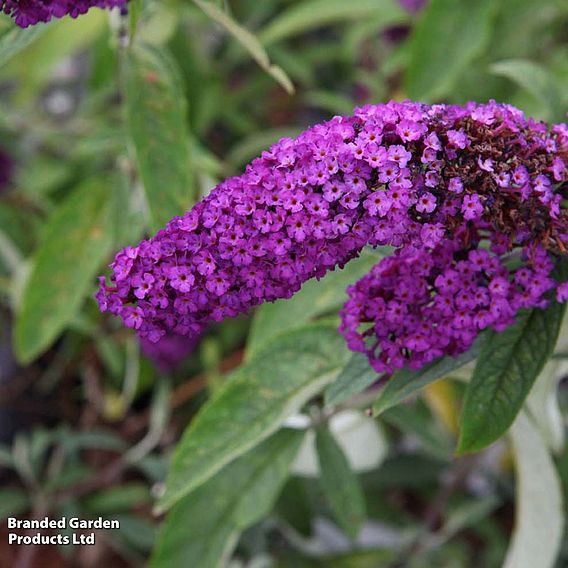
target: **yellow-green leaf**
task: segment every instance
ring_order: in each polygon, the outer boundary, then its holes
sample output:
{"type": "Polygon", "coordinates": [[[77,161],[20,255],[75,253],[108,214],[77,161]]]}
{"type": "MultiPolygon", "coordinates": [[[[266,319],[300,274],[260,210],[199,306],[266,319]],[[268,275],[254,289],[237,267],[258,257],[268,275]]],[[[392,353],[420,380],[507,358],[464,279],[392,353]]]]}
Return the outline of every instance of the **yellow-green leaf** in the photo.
{"type": "Polygon", "coordinates": [[[419,370],[405,369],[398,371],[390,378],[381,391],[373,406],[373,414],[376,416],[398,404],[421,389],[435,381],[448,376],[454,371],[471,362],[479,355],[482,345],[485,340],[485,334],[482,334],[467,352],[461,354],[456,357],[446,356],[435,361],[419,370]]]}
{"type": "Polygon", "coordinates": [[[421,18],[414,29],[409,43],[410,57],[406,75],[406,90],[409,97],[426,102],[433,102],[449,93],[463,71],[471,62],[488,44],[491,37],[492,21],[499,3],[494,0],[431,0],[421,18]]]}
{"type": "Polygon", "coordinates": [[[32,263],[31,270],[23,291],[20,309],[17,315],[15,331],[15,348],[20,362],[27,363],[45,351],[74,318],[91,286],[103,260],[108,252],[112,237],[107,204],[110,192],[108,180],[100,179],[86,182],[76,189],[51,216],[32,263]]]}
{"type": "Polygon", "coordinates": [[[196,5],[205,12],[208,16],[219,24],[239,42],[250,54],[257,63],[263,69],[270,75],[290,94],[294,94],[294,86],[290,79],[282,68],[271,63],[269,57],[264,48],[254,34],[241,26],[226,13],[213,3],[203,0],[192,0],[196,5]]]}
{"type": "Polygon", "coordinates": [[[193,196],[186,100],[176,64],[165,51],[145,46],[135,46],[125,61],[127,127],[135,152],[136,159],[149,207],[151,225],[154,230],[160,229],[174,216],[183,215],[192,204],[193,196]]]}
{"type": "Polygon", "coordinates": [[[0,37],[0,67],[7,62],[14,56],[31,44],[48,29],[48,24],[40,23],[32,28],[22,29],[18,27],[14,27],[0,37]]]}
{"type": "Polygon", "coordinates": [[[364,493],[356,475],[352,470],[342,450],[329,430],[321,428],[316,431],[316,444],[320,473],[320,479],[325,495],[336,518],[343,529],[350,537],[355,538],[365,517],[366,510],[364,493]]]}
{"type": "Polygon", "coordinates": [[[382,16],[381,23],[383,27],[404,21],[408,17],[395,0],[310,0],[301,2],[292,3],[282,14],[272,20],[268,26],[259,34],[260,40],[266,45],[327,25],[356,20],[364,20],[378,15],[382,16]]]}
{"type": "Polygon", "coordinates": [[[382,257],[375,251],[364,250],[359,258],[351,260],[343,269],[338,269],[328,273],[323,279],[319,280],[312,279],[304,284],[302,288],[293,298],[265,304],[258,310],[254,318],[247,346],[249,355],[253,355],[276,336],[291,329],[302,326],[313,318],[330,312],[340,307],[347,300],[346,287],[366,274],[382,257]]]}

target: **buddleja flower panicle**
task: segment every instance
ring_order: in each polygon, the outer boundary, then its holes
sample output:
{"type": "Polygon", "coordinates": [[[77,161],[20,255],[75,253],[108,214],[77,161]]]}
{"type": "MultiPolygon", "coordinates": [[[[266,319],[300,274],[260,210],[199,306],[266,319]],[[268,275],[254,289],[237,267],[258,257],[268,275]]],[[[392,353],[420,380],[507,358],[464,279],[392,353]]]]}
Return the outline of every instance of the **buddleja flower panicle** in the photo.
{"type": "MultiPolygon", "coordinates": [[[[208,323],[243,313],[262,302],[291,297],[307,279],[321,276],[357,256],[363,247],[388,245],[399,249],[397,255],[374,271],[356,290],[357,304],[376,303],[375,294],[394,304],[384,306],[388,312],[411,311],[417,327],[433,315],[414,305],[414,291],[406,298],[390,298],[389,284],[382,280],[391,269],[400,272],[401,285],[405,281],[403,263],[436,259],[422,278],[421,290],[431,302],[448,294],[436,284],[439,274],[470,261],[469,254],[487,245],[497,264],[475,277],[476,289],[467,293],[497,294],[499,278],[512,280],[514,274],[505,272],[502,255],[515,253],[526,267],[545,279],[536,291],[523,285],[507,289],[508,307],[499,299],[500,309],[480,303],[480,316],[440,321],[438,326],[456,326],[461,330],[450,343],[429,344],[426,357],[420,341],[385,343],[398,334],[409,334],[394,320],[385,338],[378,330],[381,316],[375,309],[375,343],[372,347],[358,327],[372,324],[368,313],[347,303],[342,330],[352,348],[365,349],[373,363],[387,371],[404,364],[420,365],[433,353],[455,353],[466,348],[481,328],[509,326],[516,309],[545,304],[544,295],[556,285],[549,277],[552,255],[564,252],[568,237],[566,212],[560,206],[567,189],[568,130],[565,124],[552,126],[526,119],[517,108],[493,102],[463,106],[392,102],[358,108],[351,117],[338,117],[308,129],[295,139],[284,138],[251,163],[242,175],[225,180],[183,217],[174,219],[155,236],[116,255],[110,284],[103,277],[98,297],[101,308],[122,317],[127,326],[135,328],[141,336],[156,340],[168,332],[196,334],[208,323]]],[[[460,312],[460,304],[452,297],[453,309],[460,312]]]]}

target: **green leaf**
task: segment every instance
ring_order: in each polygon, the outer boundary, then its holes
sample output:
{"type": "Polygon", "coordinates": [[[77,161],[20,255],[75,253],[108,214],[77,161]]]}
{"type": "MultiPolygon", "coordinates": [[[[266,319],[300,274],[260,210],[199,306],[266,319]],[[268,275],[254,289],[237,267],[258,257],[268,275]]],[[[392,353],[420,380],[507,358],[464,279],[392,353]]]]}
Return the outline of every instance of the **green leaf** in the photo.
{"type": "Polygon", "coordinates": [[[4,231],[0,226],[0,268],[4,270],[9,274],[17,275],[21,270],[24,263],[23,257],[15,244],[4,231]]]}
{"type": "Polygon", "coordinates": [[[360,393],[380,378],[380,376],[370,365],[367,356],[361,353],[354,353],[336,380],[328,386],[325,392],[325,405],[336,405],[341,403],[353,396],[360,393]]]}
{"type": "Polygon", "coordinates": [[[405,405],[399,405],[390,409],[382,415],[382,419],[388,423],[394,425],[402,432],[410,434],[418,439],[424,451],[438,459],[446,461],[451,459],[451,454],[452,446],[448,438],[447,433],[443,431],[438,422],[432,419],[432,415],[428,408],[418,400],[415,404],[405,405]]]}
{"type": "Polygon", "coordinates": [[[562,541],[564,524],[563,499],[560,482],[554,463],[546,450],[546,446],[526,414],[522,411],[513,425],[510,432],[516,464],[517,478],[517,486],[516,521],[512,539],[503,567],[508,568],[552,568],[555,564],[562,541]]]}
{"type": "MultiPolygon", "coordinates": [[[[112,531],[112,536],[115,546],[118,540],[130,548],[131,547],[147,555],[152,550],[156,536],[156,524],[151,519],[145,518],[135,514],[129,513],[118,514],[114,513],[111,518],[116,519],[119,523],[120,527],[120,531],[112,531]]],[[[143,563],[143,559],[139,558],[139,563],[143,563]]]]}
{"type": "Polygon", "coordinates": [[[291,81],[282,68],[276,65],[272,64],[264,48],[256,37],[246,29],[241,26],[225,12],[215,5],[210,2],[202,0],[192,0],[196,5],[234,37],[249,53],[262,69],[276,80],[289,94],[293,94],[295,90],[291,81]]]}
{"type": "Polygon", "coordinates": [[[170,409],[171,387],[170,382],[166,377],[162,377],[155,383],[153,397],[150,409],[148,431],[145,437],[141,439],[138,443],[130,448],[123,456],[124,461],[133,464],[137,463],[149,454],[152,449],[159,443],[168,424],[170,413],[170,409]]]}
{"type": "Polygon", "coordinates": [[[534,54],[541,54],[543,39],[563,18],[561,11],[562,2],[555,0],[541,0],[537,3],[527,0],[500,0],[494,29],[499,31],[493,35],[489,52],[494,60],[499,60],[509,58],[529,57],[534,54]]]}
{"type": "Polygon", "coordinates": [[[534,382],[552,353],[557,339],[564,312],[564,306],[554,302],[546,310],[536,309],[518,314],[516,323],[501,333],[493,331],[489,333],[480,353],[476,367],[471,380],[468,384],[465,396],[461,430],[458,448],[459,453],[477,451],[491,444],[507,431],[521,408],[534,382]]]}
{"type": "Polygon", "coordinates": [[[30,28],[23,29],[15,27],[0,37],[0,66],[4,65],[9,60],[31,44],[40,36],[45,32],[49,25],[44,23],[40,23],[30,28]]]}
{"type": "MultiPolygon", "coordinates": [[[[367,549],[330,555],[326,554],[321,556],[318,563],[302,565],[302,568],[374,568],[388,566],[392,564],[396,565],[397,556],[400,554],[396,548],[371,548],[367,549]]],[[[288,566],[300,567],[301,566],[292,564],[288,566]]],[[[424,568],[425,564],[420,567],[424,568]]]]}
{"type": "Polygon", "coordinates": [[[166,486],[165,494],[159,503],[159,509],[165,510],[203,483],[223,467],[277,430],[281,423],[332,380],[350,356],[343,339],[332,326],[319,324],[306,327],[281,336],[236,371],[233,376],[202,409],[189,426],[176,449],[166,486]]]}
{"type": "Polygon", "coordinates": [[[265,304],[256,312],[248,339],[247,348],[248,356],[253,355],[277,335],[303,325],[315,317],[329,312],[340,307],[347,300],[346,287],[360,278],[370,270],[380,259],[376,251],[363,251],[359,258],[351,260],[342,270],[336,270],[327,274],[324,278],[318,281],[313,279],[305,283],[302,288],[293,298],[265,304]]]}
{"type": "Polygon", "coordinates": [[[66,429],[62,429],[58,434],[58,442],[68,455],[83,449],[92,449],[92,448],[108,450],[118,452],[123,452],[128,446],[124,440],[114,433],[98,429],[94,429],[81,431],[70,431],[66,429]]]}
{"type": "Polygon", "coordinates": [[[136,35],[139,22],[141,16],[143,11],[142,0],[130,0],[128,10],[129,25],[129,29],[130,41],[134,41],[136,35]]]}
{"type": "Polygon", "coordinates": [[[30,501],[28,495],[22,490],[14,488],[4,488],[0,490],[0,519],[5,519],[5,518],[18,515],[26,511],[30,506],[30,501]]]}
{"type": "MultiPolygon", "coordinates": [[[[48,24],[38,24],[42,31],[23,50],[19,50],[18,57],[12,57],[2,69],[2,76],[13,76],[18,79],[17,92],[21,100],[36,97],[38,92],[45,84],[53,79],[54,67],[61,63],[65,58],[88,48],[108,29],[108,17],[103,10],[91,10],[79,19],[65,18],[54,21],[48,24]]],[[[21,31],[33,35],[36,26],[21,31]]]]}
{"type": "Polygon", "coordinates": [[[125,511],[137,506],[144,504],[150,501],[150,495],[148,487],[145,483],[133,481],[129,482],[97,492],[89,496],[84,502],[84,506],[88,509],[91,514],[98,515],[108,515],[125,511]]]}
{"type": "Polygon", "coordinates": [[[269,513],[288,475],[290,466],[300,446],[304,435],[303,431],[284,429],[273,435],[258,446],[225,467],[204,484],[174,506],[168,515],[160,534],[151,564],[152,568],[175,568],[189,564],[201,568],[217,568],[231,552],[241,532],[261,519],[269,513]]]}
{"type": "Polygon", "coordinates": [[[320,428],[316,432],[316,446],[320,470],[320,479],[325,495],[336,518],[343,529],[352,539],[356,537],[366,514],[365,497],[357,476],[353,473],[343,452],[328,429],[320,428]]]}
{"type": "Polygon", "coordinates": [[[383,27],[402,22],[408,19],[407,15],[394,0],[351,0],[347,2],[343,0],[308,0],[293,4],[279,16],[273,19],[269,25],[259,34],[261,42],[266,45],[327,25],[357,20],[363,20],[381,14],[383,18],[377,32],[383,27]]]}
{"type": "Polygon", "coordinates": [[[15,331],[15,349],[21,363],[28,363],[47,349],[59,335],[74,319],[110,246],[111,236],[107,203],[109,190],[109,181],[105,179],[86,181],[60,205],[50,218],[32,264],[31,270],[23,291],[20,310],[17,315],[15,331]]]}
{"type": "Polygon", "coordinates": [[[456,357],[447,356],[437,360],[417,371],[406,369],[397,372],[390,378],[381,391],[373,406],[373,415],[377,416],[396,405],[434,381],[446,377],[461,367],[471,362],[479,355],[485,337],[482,333],[467,352],[461,354],[456,357]]]}
{"type": "Polygon", "coordinates": [[[447,541],[465,529],[477,523],[486,520],[500,504],[500,500],[494,495],[489,495],[485,497],[476,497],[474,501],[469,501],[448,510],[444,524],[439,530],[440,536],[440,540],[447,541]]]}
{"type": "Polygon", "coordinates": [[[186,100],[176,64],[165,51],[145,46],[137,46],[129,54],[125,64],[125,78],[126,109],[128,133],[132,142],[150,211],[151,226],[155,231],[165,225],[172,217],[184,214],[193,202],[193,182],[191,174],[190,153],[186,100]]]}
{"type": "Polygon", "coordinates": [[[490,66],[490,70],[493,74],[506,77],[514,82],[523,89],[532,95],[542,106],[541,114],[543,119],[549,120],[562,115],[562,94],[560,84],[548,70],[542,66],[529,60],[515,59],[500,61],[490,66]]]}
{"type": "Polygon", "coordinates": [[[306,93],[304,99],[307,106],[322,110],[332,115],[338,114],[343,115],[350,115],[353,110],[353,101],[350,97],[338,93],[312,89],[306,93]]]}
{"type": "Polygon", "coordinates": [[[415,27],[410,40],[410,57],[406,77],[406,92],[409,97],[427,102],[433,102],[449,93],[461,74],[468,66],[484,49],[490,41],[493,16],[499,3],[492,0],[475,0],[470,2],[451,0],[431,0],[423,15],[415,27]]]}
{"type": "Polygon", "coordinates": [[[74,485],[82,482],[88,478],[92,478],[95,474],[95,470],[79,460],[68,460],[62,470],[55,472],[50,470],[48,479],[42,482],[42,489],[47,494],[55,493],[60,490],[64,490],[74,485]]]}
{"type": "Polygon", "coordinates": [[[0,231],[6,235],[22,253],[27,254],[33,249],[35,239],[39,230],[39,224],[38,220],[34,214],[29,208],[25,208],[20,204],[16,205],[7,201],[0,201],[0,231]]]}

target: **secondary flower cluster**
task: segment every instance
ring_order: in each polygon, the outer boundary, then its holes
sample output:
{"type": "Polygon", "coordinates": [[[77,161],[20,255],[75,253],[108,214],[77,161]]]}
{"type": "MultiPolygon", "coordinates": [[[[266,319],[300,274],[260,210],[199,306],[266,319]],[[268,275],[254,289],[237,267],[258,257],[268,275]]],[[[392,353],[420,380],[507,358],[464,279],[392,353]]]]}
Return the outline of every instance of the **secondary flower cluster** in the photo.
{"type": "Polygon", "coordinates": [[[8,15],[13,17],[17,25],[23,28],[42,22],[47,22],[54,18],[60,18],[66,15],[76,18],[80,15],[86,13],[91,7],[108,8],[112,8],[118,6],[125,6],[128,0],[0,0],[0,10],[8,15]]]}
{"type": "Polygon", "coordinates": [[[348,289],[349,298],[342,311],[341,333],[345,336],[350,349],[367,353],[371,364],[378,373],[389,372],[401,367],[419,368],[444,354],[456,355],[470,348],[479,331],[491,327],[499,331],[509,326],[520,308],[546,307],[544,294],[556,286],[551,274],[555,264],[540,246],[530,248],[512,277],[509,269],[502,258],[488,250],[464,247],[459,239],[445,241],[432,250],[427,249],[413,250],[402,249],[400,253],[384,259],[359,281],[348,289]]]}
{"type": "MultiPolygon", "coordinates": [[[[176,218],[150,239],[117,254],[110,283],[102,278],[98,299],[102,310],[121,316],[126,324],[154,342],[170,331],[183,335],[197,334],[207,322],[241,314],[259,303],[292,296],[306,280],[346,263],[365,246],[392,245],[401,251],[386,264],[406,283],[403,266],[431,257],[432,264],[421,276],[423,294],[447,296],[436,284],[437,275],[469,259],[468,251],[477,249],[482,242],[491,242],[494,257],[518,249],[527,259],[544,258],[527,269],[548,278],[548,254],[564,253],[568,235],[565,212],[560,207],[568,178],[568,128],[564,125],[548,126],[525,118],[520,111],[508,105],[468,103],[465,107],[392,102],[358,108],[352,117],[338,117],[305,131],[297,139],[283,139],[249,165],[243,175],[224,181],[182,218],[176,218]]],[[[381,265],[358,286],[357,302],[376,304],[375,294],[390,303],[392,290],[381,265]]],[[[367,351],[374,362],[380,349],[390,349],[384,363],[386,371],[399,366],[400,358],[417,365],[425,360],[419,347],[397,341],[397,350],[385,342],[367,351]]],[[[369,314],[349,303],[344,313],[347,320],[343,327],[351,346],[361,348],[355,324],[368,325],[369,314]]],[[[477,288],[487,288],[495,278],[509,279],[499,258],[475,278],[477,288]]],[[[457,353],[471,342],[461,330],[453,343],[428,343],[431,352],[457,353]]],[[[509,324],[512,314],[494,319],[482,313],[469,330],[473,336],[483,327],[509,324]]],[[[409,321],[425,321],[427,311],[412,308],[416,293],[411,287],[408,296],[397,301],[417,317],[409,321]]],[[[509,304],[514,311],[528,289],[522,285],[507,291],[509,304]]],[[[542,305],[544,292],[555,285],[547,280],[539,295],[530,288],[526,305],[542,305]]],[[[395,333],[408,334],[412,330],[398,324],[393,313],[386,338],[391,342],[395,333]]],[[[496,311],[491,302],[478,304],[479,311],[496,311]]],[[[380,328],[383,316],[377,311],[370,324],[380,328]]],[[[442,323],[463,330],[453,318],[442,323]]],[[[459,312],[462,306],[453,298],[452,309],[459,312]]]]}

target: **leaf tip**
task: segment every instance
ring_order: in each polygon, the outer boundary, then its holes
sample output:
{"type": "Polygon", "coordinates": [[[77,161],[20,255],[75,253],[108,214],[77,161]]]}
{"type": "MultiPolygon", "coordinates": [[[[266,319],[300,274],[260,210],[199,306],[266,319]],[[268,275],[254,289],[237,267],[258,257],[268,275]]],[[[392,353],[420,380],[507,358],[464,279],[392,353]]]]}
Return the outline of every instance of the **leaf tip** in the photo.
{"type": "Polygon", "coordinates": [[[164,493],[158,497],[157,501],[154,504],[152,510],[152,514],[157,517],[162,515],[166,513],[171,508],[173,504],[169,494],[166,490],[164,493]]]}
{"type": "Polygon", "coordinates": [[[475,437],[462,430],[458,439],[456,448],[454,452],[454,456],[459,457],[469,454],[476,453],[484,449],[492,443],[481,436],[479,437],[475,437]]]}
{"type": "Polygon", "coordinates": [[[22,329],[22,325],[17,321],[15,327],[15,331],[13,339],[13,349],[15,357],[18,363],[23,366],[27,366],[40,354],[40,350],[36,347],[31,346],[26,338],[26,336],[22,329]]]}
{"type": "Polygon", "coordinates": [[[387,408],[384,406],[379,397],[379,399],[376,400],[371,409],[371,417],[375,418],[381,415],[387,408]]]}

